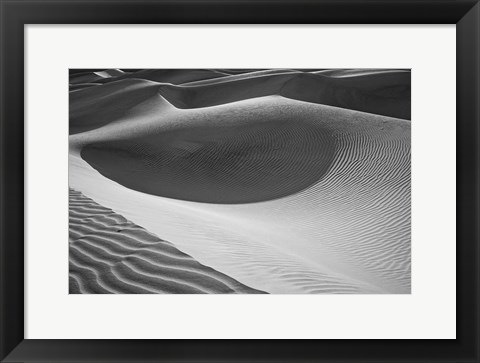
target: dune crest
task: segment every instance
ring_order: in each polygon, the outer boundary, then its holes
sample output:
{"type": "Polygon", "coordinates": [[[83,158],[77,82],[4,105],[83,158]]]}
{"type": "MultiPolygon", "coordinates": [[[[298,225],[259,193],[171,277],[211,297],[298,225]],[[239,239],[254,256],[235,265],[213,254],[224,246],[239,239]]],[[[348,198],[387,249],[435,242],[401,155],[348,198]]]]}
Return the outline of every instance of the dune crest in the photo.
{"type": "Polygon", "coordinates": [[[261,293],[242,284],[237,281],[195,261],[191,256],[181,252],[170,243],[162,240],[107,208],[102,207],[81,193],[70,189],[69,194],[69,212],[70,226],[69,230],[70,280],[70,293],[179,293],[186,294],[209,293],[261,293]],[[89,221],[88,226],[84,221],[89,221]]]}

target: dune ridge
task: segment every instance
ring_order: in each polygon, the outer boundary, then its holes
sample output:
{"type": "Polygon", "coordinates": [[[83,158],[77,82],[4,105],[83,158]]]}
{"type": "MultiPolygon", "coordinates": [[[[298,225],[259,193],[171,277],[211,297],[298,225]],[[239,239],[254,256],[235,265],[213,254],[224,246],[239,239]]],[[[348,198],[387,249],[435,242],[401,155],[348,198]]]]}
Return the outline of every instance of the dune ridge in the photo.
{"type": "Polygon", "coordinates": [[[111,78],[105,78],[101,81],[104,83],[126,79],[140,79],[159,82],[163,83],[178,84],[221,77],[229,75],[220,71],[207,69],[193,69],[189,70],[183,69],[147,69],[134,72],[128,73],[111,78]]]}
{"type": "Polygon", "coordinates": [[[77,191],[69,189],[69,233],[70,293],[181,293],[185,294],[208,293],[261,293],[242,284],[237,281],[195,261],[191,256],[181,252],[169,242],[162,240],[109,209],[101,206],[77,191]]]}
{"type": "MultiPolygon", "coordinates": [[[[403,71],[375,72],[346,77],[332,77],[305,72],[282,70],[275,70],[240,74],[209,79],[211,83],[195,85],[179,85],[155,82],[147,78],[143,79],[136,77],[137,73],[131,74],[129,79],[120,80],[117,78],[100,88],[86,88],[70,93],[70,105],[80,105],[89,100],[88,106],[94,106],[109,109],[106,102],[125,90],[134,101],[129,101],[127,97],[117,98],[117,103],[128,101],[129,108],[134,106],[134,102],[140,103],[156,92],[171,104],[180,109],[201,108],[271,95],[278,95],[297,100],[333,106],[397,118],[410,119],[410,96],[410,72],[403,71]]],[[[82,111],[76,108],[70,110],[71,125],[82,124],[82,111]]]]}

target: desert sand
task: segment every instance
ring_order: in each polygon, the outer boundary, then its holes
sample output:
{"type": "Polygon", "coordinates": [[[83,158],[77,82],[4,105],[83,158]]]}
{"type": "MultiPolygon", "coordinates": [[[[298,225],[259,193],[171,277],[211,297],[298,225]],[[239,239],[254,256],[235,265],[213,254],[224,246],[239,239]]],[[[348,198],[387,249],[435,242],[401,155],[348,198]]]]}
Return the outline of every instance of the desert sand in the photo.
{"type": "Polygon", "coordinates": [[[256,293],[411,293],[410,171],[410,71],[377,69],[345,70],[236,70],[108,70],[73,74],[70,80],[70,228],[70,293],[256,293]],[[214,284],[191,275],[192,265],[201,276],[216,277],[214,284]],[[158,261],[148,251],[153,243],[159,254],[170,253],[158,261]],[[128,238],[115,230],[129,230],[128,238]]]}
{"type": "Polygon", "coordinates": [[[259,291],[249,288],[211,268],[201,265],[191,257],[175,248],[171,243],[162,240],[140,227],[128,221],[120,215],[96,203],[79,192],[70,189],[69,217],[70,265],[70,293],[180,293],[184,294],[201,293],[260,293],[259,291]]]}

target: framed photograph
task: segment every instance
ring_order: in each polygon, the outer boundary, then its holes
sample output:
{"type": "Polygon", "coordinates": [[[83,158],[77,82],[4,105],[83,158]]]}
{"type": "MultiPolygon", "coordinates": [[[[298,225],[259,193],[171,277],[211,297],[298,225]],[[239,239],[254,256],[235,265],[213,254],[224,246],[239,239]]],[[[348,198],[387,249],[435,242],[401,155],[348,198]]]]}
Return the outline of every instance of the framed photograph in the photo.
{"type": "Polygon", "coordinates": [[[16,1],[1,1],[1,275],[0,358],[2,362],[93,362],[97,361],[162,362],[480,362],[478,298],[479,288],[479,171],[480,5],[477,0],[403,1],[222,1],[16,1]]]}

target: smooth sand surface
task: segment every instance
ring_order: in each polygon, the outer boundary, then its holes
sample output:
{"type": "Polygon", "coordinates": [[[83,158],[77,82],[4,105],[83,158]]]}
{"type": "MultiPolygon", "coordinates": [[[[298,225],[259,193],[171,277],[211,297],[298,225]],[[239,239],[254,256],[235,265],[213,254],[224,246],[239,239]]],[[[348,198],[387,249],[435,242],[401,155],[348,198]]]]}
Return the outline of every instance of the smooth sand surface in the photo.
{"type": "Polygon", "coordinates": [[[253,294],[262,292],[247,287],[231,278],[199,263],[190,256],[179,251],[175,246],[127,220],[110,209],[103,207],[81,193],[70,189],[69,194],[69,263],[69,293],[179,293],[186,294],[209,293],[246,293],[253,294]]]}
{"type": "Polygon", "coordinates": [[[270,72],[240,72],[206,80],[204,85],[172,85],[134,77],[70,92],[70,186],[169,242],[198,261],[252,288],[271,293],[410,293],[410,120],[385,116],[380,112],[361,112],[353,108],[375,107],[375,111],[387,110],[409,115],[409,88],[403,70],[387,72],[371,70],[333,77],[303,72],[278,70],[270,72]],[[388,100],[369,103],[373,96],[363,97],[369,93],[388,100]],[[334,106],[319,101],[336,100],[334,106]],[[399,105],[397,110],[385,104],[399,105]]]}

